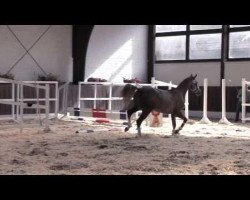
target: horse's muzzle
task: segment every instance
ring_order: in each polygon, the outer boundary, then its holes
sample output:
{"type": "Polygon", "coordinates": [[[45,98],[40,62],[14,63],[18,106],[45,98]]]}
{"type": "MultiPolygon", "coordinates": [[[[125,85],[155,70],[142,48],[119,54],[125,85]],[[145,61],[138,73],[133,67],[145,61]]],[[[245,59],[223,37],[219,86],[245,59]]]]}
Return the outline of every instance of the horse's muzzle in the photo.
{"type": "Polygon", "coordinates": [[[196,96],[200,96],[202,93],[200,89],[199,89],[194,92],[196,96]]]}

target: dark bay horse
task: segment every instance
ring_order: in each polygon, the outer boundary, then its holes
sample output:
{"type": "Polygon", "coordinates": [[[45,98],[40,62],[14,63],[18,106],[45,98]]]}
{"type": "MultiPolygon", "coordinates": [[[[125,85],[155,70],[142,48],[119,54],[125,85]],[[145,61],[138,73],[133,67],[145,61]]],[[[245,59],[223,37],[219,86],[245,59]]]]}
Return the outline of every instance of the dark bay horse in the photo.
{"type": "Polygon", "coordinates": [[[127,110],[128,121],[128,125],[125,129],[125,132],[129,130],[132,125],[130,117],[131,119],[132,114],[139,110],[142,110],[142,113],[138,119],[136,120],[138,133],[139,137],[141,134],[141,127],[140,129],[141,124],[153,110],[171,115],[173,129],[172,134],[178,134],[179,132],[184,126],[188,119],[183,115],[181,110],[184,108],[185,97],[186,91],[191,90],[197,96],[201,95],[201,91],[198,86],[198,82],[194,79],[198,76],[191,75],[191,76],[182,81],[178,86],[178,87],[171,90],[165,90],[157,89],[150,87],[143,87],[139,88],[130,84],[125,85],[122,91],[122,95],[125,105],[125,110],[127,110]],[[175,131],[176,125],[176,117],[180,117],[183,121],[182,125],[175,131]],[[130,99],[133,97],[133,100],[130,99]]]}

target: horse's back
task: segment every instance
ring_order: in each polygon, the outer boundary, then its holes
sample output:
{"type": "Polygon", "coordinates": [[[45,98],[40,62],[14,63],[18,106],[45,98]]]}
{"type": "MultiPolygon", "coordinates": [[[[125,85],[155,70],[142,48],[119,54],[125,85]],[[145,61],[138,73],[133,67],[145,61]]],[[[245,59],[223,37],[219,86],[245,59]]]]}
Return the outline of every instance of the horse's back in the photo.
{"type": "Polygon", "coordinates": [[[175,100],[175,93],[172,92],[174,91],[163,90],[159,89],[155,89],[151,87],[143,87],[138,90],[135,95],[135,100],[138,106],[139,106],[143,109],[152,109],[165,113],[170,113],[174,111],[176,101],[175,100]]]}

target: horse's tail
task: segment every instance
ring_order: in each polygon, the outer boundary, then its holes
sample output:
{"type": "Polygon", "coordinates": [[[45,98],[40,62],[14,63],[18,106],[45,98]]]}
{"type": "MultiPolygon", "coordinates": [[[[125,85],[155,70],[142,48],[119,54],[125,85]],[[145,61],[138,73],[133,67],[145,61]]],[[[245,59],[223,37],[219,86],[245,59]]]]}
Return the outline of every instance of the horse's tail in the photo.
{"type": "Polygon", "coordinates": [[[134,95],[135,93],[138,89],[137,87],[130,84],[126,84],[123,89],[122,88],[121,94],[123,98],[124,103],[124,107],[123,110],[127,110],[128,108],[132,106],[131,99],[134,95]]]}

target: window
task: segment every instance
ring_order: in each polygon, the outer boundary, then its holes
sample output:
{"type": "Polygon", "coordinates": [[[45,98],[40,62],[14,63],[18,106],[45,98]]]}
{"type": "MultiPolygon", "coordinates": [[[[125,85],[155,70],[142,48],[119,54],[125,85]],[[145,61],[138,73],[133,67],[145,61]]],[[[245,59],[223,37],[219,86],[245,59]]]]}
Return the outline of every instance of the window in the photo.
{"type": "Polygon", "coordinates": [[[156,25],[156,32],[158,33],[162,32],[166,32],[181,31],[186,31],[186,25],[156,25]]]}
{"type": "Polygon", "coordinates": [[[220,56],[226,53],[227,55],[227,60],[231,61],[236,60],[250,60],[250,25],[155,25],[155,63],[168,62],[175,62],[214,61],[221,61],[222,57],[220,56]],[[225,45],[224,52],[222,52],[222,41],[225,41],[225,45]]]}
{"type": "Polygon", "coordinates": [[[222,29],[222,25],[190,25],[190,30],[201,30],[216,29],[222,29]]]}
{"type": "Polygon", "coordinates": [[[229,58],[249,58],[250,56],[250,31],[247,31],[243,32],[234,32],[230,33],[229,54],[229,58]]]}
{"type": "Polygon", "coordinates": [[[156,38],[156,47],[155,52],[156,60],[184,60],[185,58],[186,39],[185,36],[171,36],[167,37],[160,37],[156,38]]]}
{"type": "Polygon", "coordinates": [[[230,28],[245,27],[250,26],[250,25],[230,25],[230,28]]]}
{"type": "Polygon", "coordinates": [[[204,34],[202,35],[191,35],[190,38],[190,59],[220,59],[221,55],[221,34],[204,34]]]}
{"type": "Polygon", "coordinates": [[[182,61],[203,60],[216,60],[221,58],[221,51],[222,29],[222,25],[155,25],[155,58],[156,62],[182,61]]]}
{"type": "Polygon", "coordinates": [[[228,59],[249,59],[250,57],[250,25],[230,25],[229,32],[229,45],[228,50],[229,48],[228,55],[228,59]]]}

